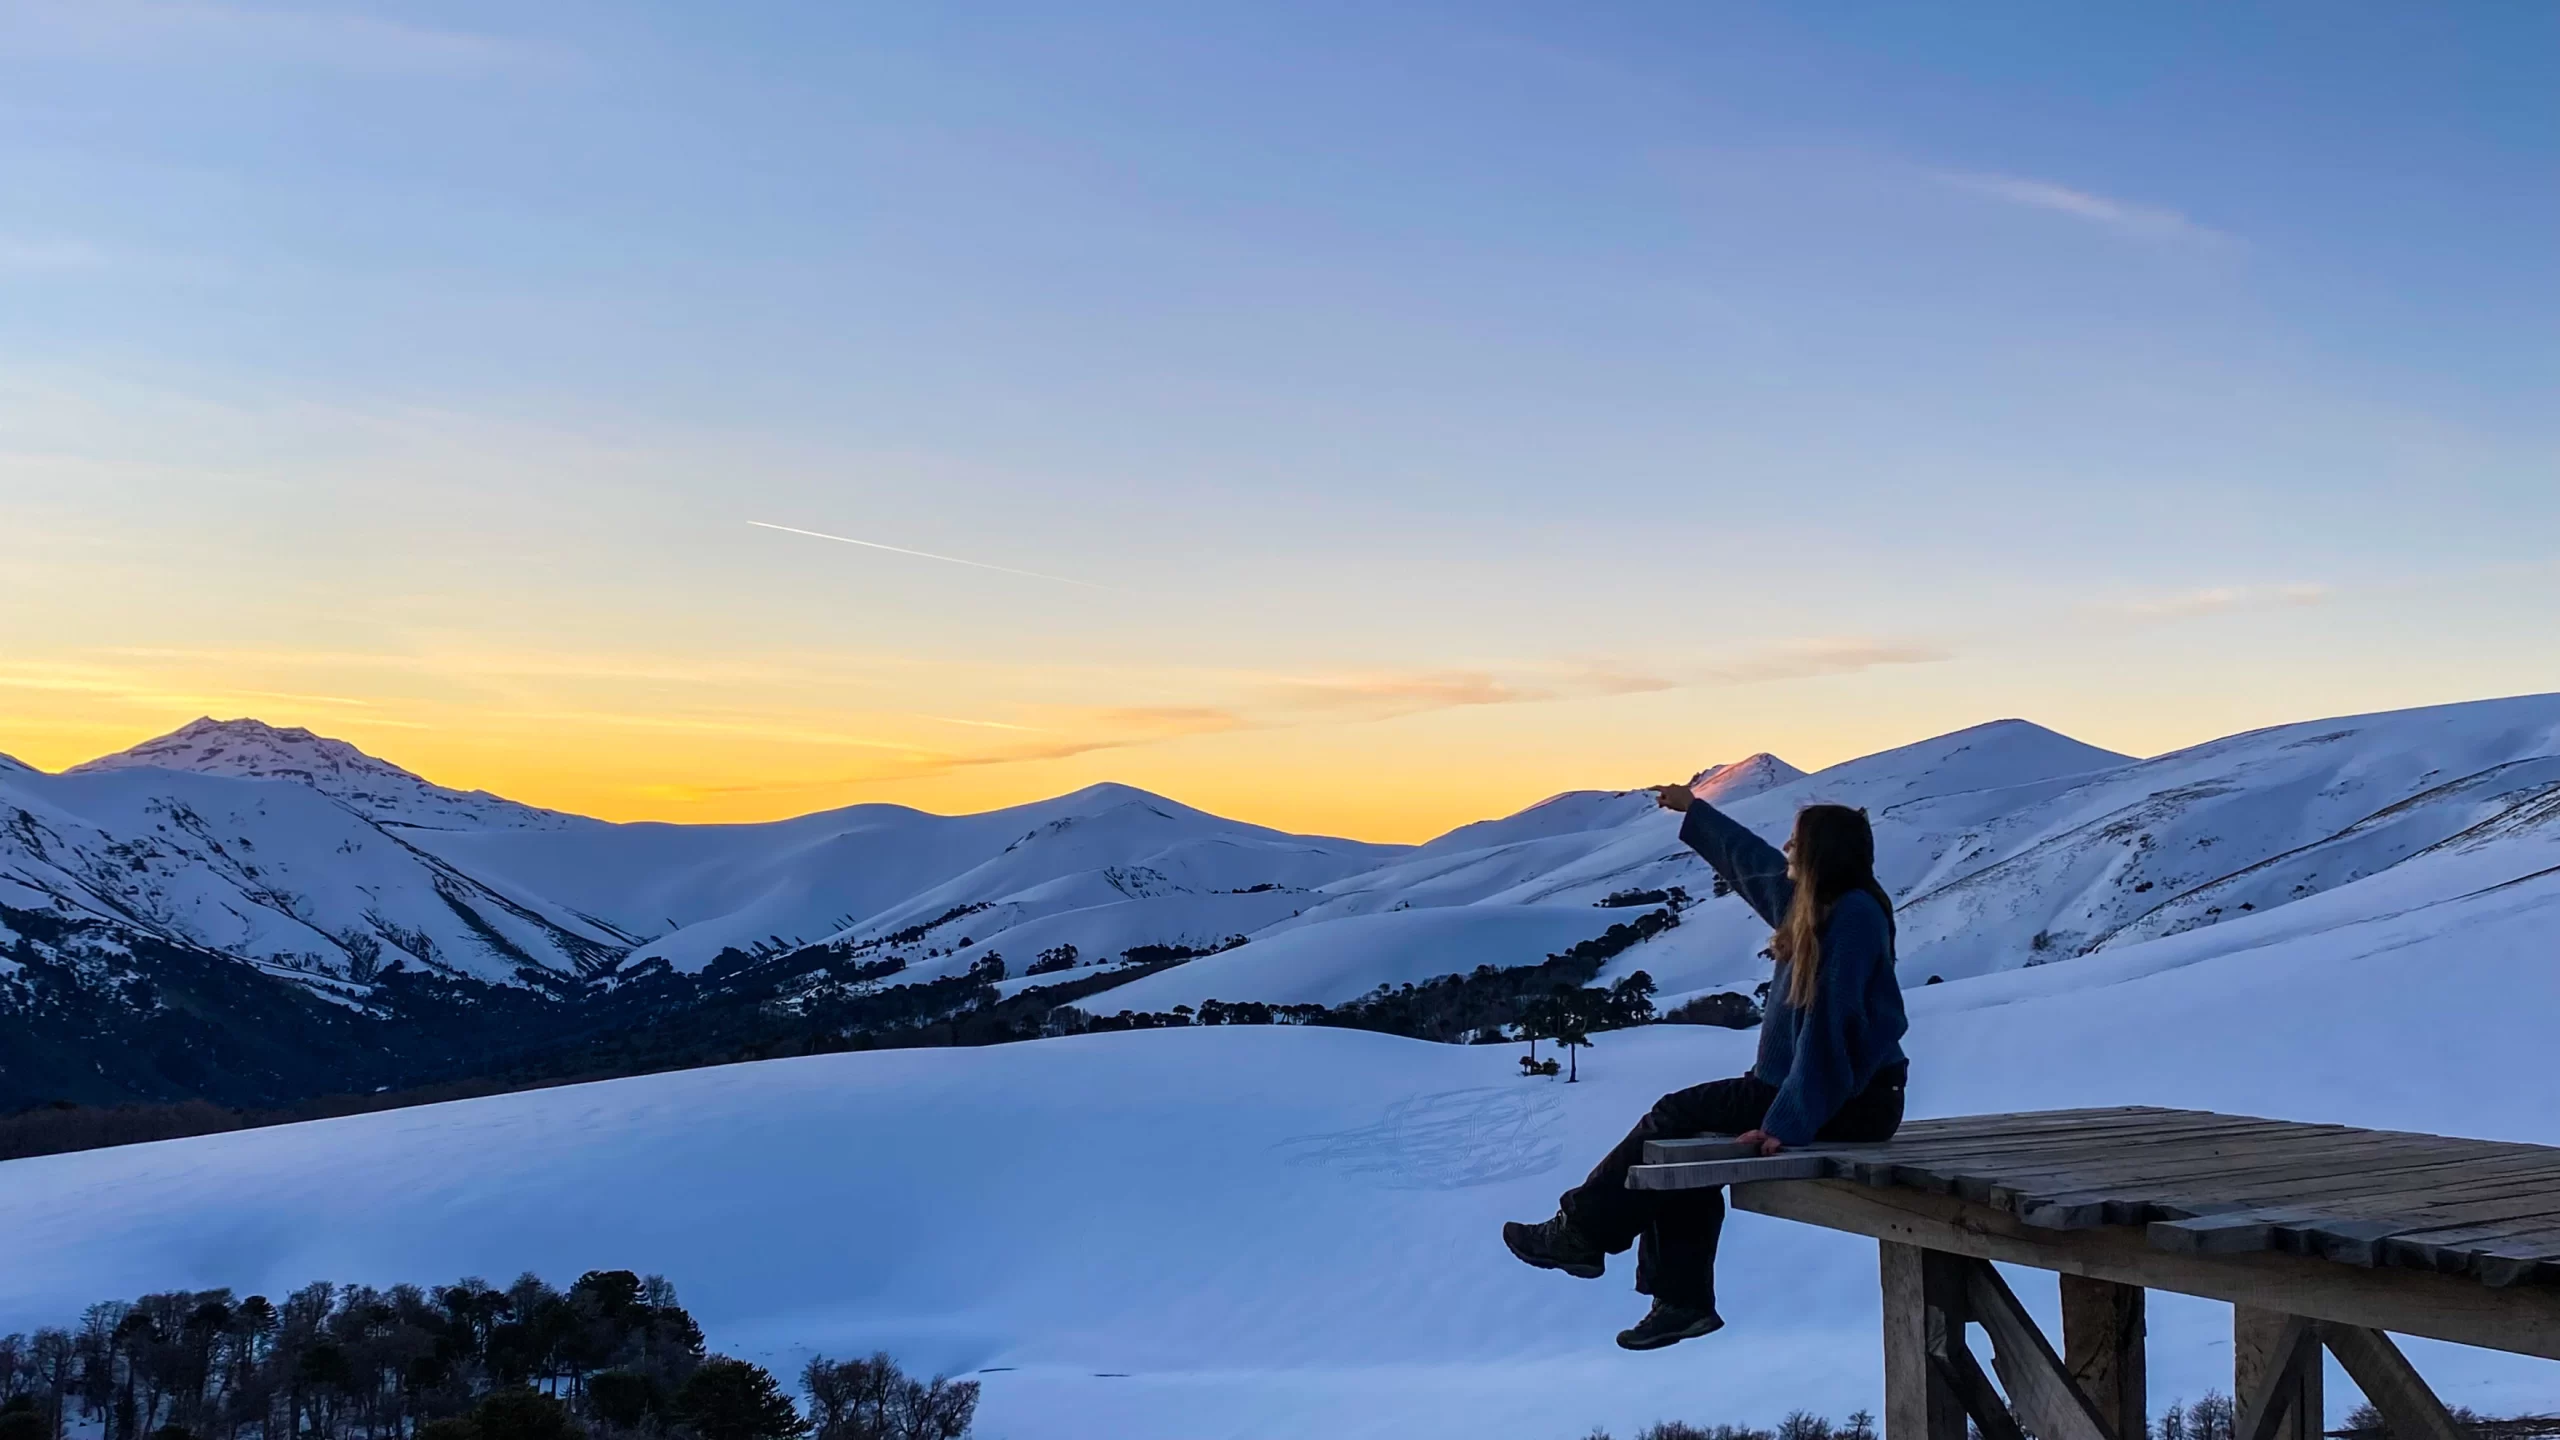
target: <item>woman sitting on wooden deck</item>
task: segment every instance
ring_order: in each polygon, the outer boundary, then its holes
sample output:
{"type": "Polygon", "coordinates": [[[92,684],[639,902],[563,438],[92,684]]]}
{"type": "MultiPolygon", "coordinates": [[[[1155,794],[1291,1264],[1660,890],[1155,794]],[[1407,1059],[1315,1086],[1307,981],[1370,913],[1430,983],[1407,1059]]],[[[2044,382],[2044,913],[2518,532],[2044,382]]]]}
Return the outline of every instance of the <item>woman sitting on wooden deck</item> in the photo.
{"type": "Polygon", "coordinates": [[[1648,1315],[1617,1337],[1621,1347],[1646,1351],[1710,1333],[1724,1324],[1715,1310],[1713,1268],[1725,1206],[1720,1188],[1641,1192],[1625,1187],[1629,1168],[1642,1162],[1646,1141],[1731,1134],[1769,1154],[1811,1141],[1874,1142],[1889,1139],[1901,1123],[1908,1066],[1898,1042],[1908,1028],[1893,955],[1894,926],[1890,898],[1874,876],[1874,838],[1864,811],[1836,805],[1805,806],[1783,853],[1678,784],[1655,791],[1662,808],[1686,812],[1680,835],[1775,930],[1771,950],[1776,962],[1752,1072],[1666,1094],[1580,1185],[1562,1195],[1558,1215],[1538,1224],[1506,1223],[1503,1240],[1522,1261],[1585,1279],[1603,1275],[1606,1256],[1638,1246],[1635,1288],[1654,1300],[1648,1315]]]}

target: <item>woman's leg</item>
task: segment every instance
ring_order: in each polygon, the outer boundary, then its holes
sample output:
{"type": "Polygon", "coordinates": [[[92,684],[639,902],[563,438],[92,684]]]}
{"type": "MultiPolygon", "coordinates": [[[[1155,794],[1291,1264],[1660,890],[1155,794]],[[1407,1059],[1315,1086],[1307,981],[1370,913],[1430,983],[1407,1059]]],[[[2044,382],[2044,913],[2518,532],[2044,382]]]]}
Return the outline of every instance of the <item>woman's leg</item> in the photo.
{"type": "Polygon", "coordinates": [[[1627,1170],[1642,1161],[1646,1141],[1689,1138],[1705,1134],[1737,1134],[1756,1127],[1764,1118],[1775,1091],[1755,1077],[1746,1076],[1692,1087],[1663,1096],[1579,1186],[1560,1197],[1560,1208],[1582,1235],[1613,1254],[1640,1242],[1636,1290],[1669,1302],[1699,1309],[1713,1309],[1712,1269],[1724,1211],[1721,1190],[1643,1191],[1626,1189],[1627,1170]]]}

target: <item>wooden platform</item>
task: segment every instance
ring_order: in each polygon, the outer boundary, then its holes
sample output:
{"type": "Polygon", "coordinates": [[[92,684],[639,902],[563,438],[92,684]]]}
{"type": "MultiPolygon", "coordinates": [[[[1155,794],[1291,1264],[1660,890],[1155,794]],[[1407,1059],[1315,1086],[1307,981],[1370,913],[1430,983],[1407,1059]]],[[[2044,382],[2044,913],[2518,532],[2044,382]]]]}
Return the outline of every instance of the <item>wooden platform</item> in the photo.
{"type": "Polygon", "coordinates": [[[2390,1338],[2391,1331],[2560,1360],[2560,1149],[2167,1109],[2115,1108],[1912,1121],[1887,1144],[1813,1147],[1764,1158],[1725,1138],[1651,1143],[1629,1186],[1663,1190],[1729,1185],[1735,1208],[1871,1237],[1879,1241],[1887,1440],[2138,1440],[2146,1434],[2145,1296],[2156,1288],[2232,1303],[2236,1440],[2321,1440],[2324,1414],[2322,1350],[2330,1352],[2403,1440],[2470,1440],[2390,1338]],[[2049,1341],[1993,1262],[2049,1270],[2059,1275],[2063,1343],[2049,1341]],[[1968,1338],[1978,1332],[1992,1347],[1987,1371],[1968,1338]]]}
{"type": "Polygon", "coordinates": [[[2470,1277],[2490,1287],[2560,1284],[2560,1148],[2270,1120],[2205,1112],[2134,1107],[1977,1116],[1910,1122],[1886,1145],[1816,1147],[1765,1159],[1736,1157],[1729,1141],[1655,1142],[1628,1183],[1638,1188],[1672,1188],[1778,1179],[1827,1179],[1962,1198],[2047,1231],[2138,1225],[2157,1250],[2218,1256],[2271,1250],[2367,1267],[2392,1266],[2470,1277]]]}

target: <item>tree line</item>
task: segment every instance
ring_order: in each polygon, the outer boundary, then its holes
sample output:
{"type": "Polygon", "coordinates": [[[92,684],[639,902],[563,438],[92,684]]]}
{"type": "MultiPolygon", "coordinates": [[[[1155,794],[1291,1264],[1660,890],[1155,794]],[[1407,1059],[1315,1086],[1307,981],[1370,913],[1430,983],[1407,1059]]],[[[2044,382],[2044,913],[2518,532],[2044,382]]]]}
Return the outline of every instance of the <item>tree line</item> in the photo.
{"type": "MultiPolygon", "coordinates": [[[[1166,1012],[1089,1013],[1088,998],[1151,972],[1242,944],[1130,946],[1113,964],[1091,963],[1062,943],[1031,962],[1052,983],[1004,995],[1005,960],[991,950],[963,973],[901,983],[904,961],[878,953],[878,941],[820,944],[758,954],[731,950],[692,976],[654,962],[571,1001],[393,965],[376,978],[372,1012],[327,1003],[217,958],[144,941],[154,981],[127,1012],[91,991],[52,985],[25,936],[63,921],[0,908],[0,934],[20,930],[0,955],[28,960],[19,977],[46,1003],[15,1012],[0,1004],[0,1048],[14,1057],[0,1084],[0,1159],[712,1064],[858,1050],[995,1044],[1061,1034],[1203,1024],[1303,1024],[1363,1029],[1455,1044],[1579,1033],[1651,1020],[1650,999],[1591,984],[1607,961],[1677,925],[1687,891],[1620,891],[1599,903],[1608,910],[1660,904],[1529,966],[1485,966],[1324,1006],[1211,1001],[1166,1012]],[[85,1104],[57,1095],[99,1093],[162,1103],[85,1104]],[[239,986],[255,986],[267,1009],[240,1004],[239,986]],[[258,1024],[223,1027],[207,1017],[256,1015],[258,1024]]],[[[1737,994],[1693,1003],[1659,1019],[1737,1025],[1756,1023],[1758,1008],[1737,994]]]]}
{"type": "Polygon", "coordinates": [[[224,1290],[163,1292],[90,1306],[74,1325],[0,1337],[0,1440],[63,1440],[72,1433],[101,1440],[959,1440],[970,1432],[979,1391],[977,1382],[908,1378],[888,1356],[810,1361],[800,1377],[811,1407],[805,1417],[769,1371],[740,1359],[708,1353],[701,1330],[662,1277],[592,1270],[562,1291],[529,1273],[502,1290],[476,1278],[433,1287],[312,1284],[276,1300],[224,1290]]]}

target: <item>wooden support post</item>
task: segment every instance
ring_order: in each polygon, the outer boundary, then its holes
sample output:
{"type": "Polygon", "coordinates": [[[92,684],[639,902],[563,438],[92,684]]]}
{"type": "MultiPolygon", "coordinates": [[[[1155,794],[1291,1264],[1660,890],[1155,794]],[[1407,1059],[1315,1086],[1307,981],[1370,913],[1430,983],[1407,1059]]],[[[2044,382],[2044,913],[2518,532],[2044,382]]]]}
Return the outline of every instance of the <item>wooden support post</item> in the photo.
{"type": "Polygon", "coordinates": [[[2234,1440],[2324,1440],[2325,1412],[2319,1345],[2312,1323],[2298,1316],[2234,1305],[2234,1440]]]}
{"type": "Polygon", "coordinates": [[[2107,1426],[2111,1440],[2143,1440],[2147,1433],[2146,1292],[2143,1288],[2064,1273],[2060,1277],[2064,1368],[2107,1426]]]}
{"type": "Polygon", "coordinates": [[[2112,1440],[2107,1424],[2066,1373],[2060,1357],[1989,1261],[1965,1258],[1971,1319],[1982,1327],[1992,1342],[1996,1369],[2018,1424],[2040,1440],[2112,1440]]]}
{"type": "Polygon", "coordinates": [[[2384,1417],[2397,1440],[2467,1440],[2468,1431],[2458,1426],[2436,1395],[2387,1335],[2375,1330],[2324,1322],[2318,1326],[2319,1337],[2339,1360],[2349,1376],[2384,1417]]]}
{"type": "Polygon", "coordinates": [[[1964,1278],[1957,1257],[1888,1241],[1880,1244],[1885,1380],[1884,1440],[1968,1440],[1964,1402],[1954,1389],[1944,1361],[1951,1349],[1962,1349],[1964,1278]]]}

